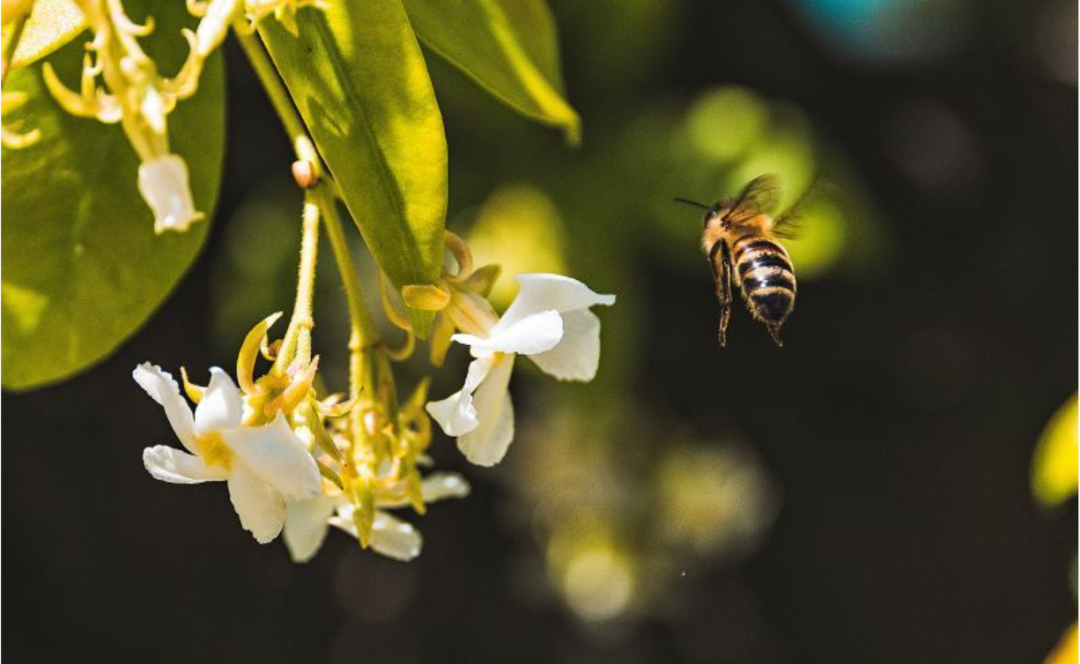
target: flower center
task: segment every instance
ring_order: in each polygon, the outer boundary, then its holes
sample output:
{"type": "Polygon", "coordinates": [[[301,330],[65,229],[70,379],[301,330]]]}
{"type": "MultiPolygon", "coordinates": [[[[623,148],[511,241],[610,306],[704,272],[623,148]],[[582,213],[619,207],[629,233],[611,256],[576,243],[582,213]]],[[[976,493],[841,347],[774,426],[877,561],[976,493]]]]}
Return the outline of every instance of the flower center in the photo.
{"type": "Polygon", "coordinates": [[[220,466],[226,469],[231,468],[232,453],[221,436],[216,430],[196,437],[195,442],[195,447],[199,455],[208,466],[220,466]]]}
{"type": "Polygon", "coordinates": [[[490,329],[496,325],[499,319],[497,314],[488,301],[475,293],[463,291],[457,288],[453,288],[450,303],[445,312],[450,316],[456,327],[466,333],[486,337],[490,329]]]}

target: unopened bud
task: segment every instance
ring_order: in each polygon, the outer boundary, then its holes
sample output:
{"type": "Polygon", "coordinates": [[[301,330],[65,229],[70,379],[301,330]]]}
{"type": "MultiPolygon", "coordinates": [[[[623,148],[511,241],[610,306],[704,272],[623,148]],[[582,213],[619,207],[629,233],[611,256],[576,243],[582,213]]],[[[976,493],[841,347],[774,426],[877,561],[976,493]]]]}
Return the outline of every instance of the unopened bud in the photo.
{"type": "Polygon", "coordinates": [[[141,163],[138,173],[138,187],[142,196],[154,213],[155,221],[155,232],[160,234],[166,231],[184,231],[194,222],[203,218],[203,214],[195,210],[188,180],[188,169],[183,159],[174,154],[169,154],[141,163]]]}
{"type": "Polygon", "coordinates": [[[405,304],[413,308],[428,311],[439,311],[445,308],[450,300],[450,293],[446,290],[435,285],[425,284],[407,285],[402,288],[402,298],[405,304]]]}
{"type": "Polygon", "coordinates": [[[319,181],[319,172],[317,168],[311,161],[305,160],[298,160],[293,162],[291,169],[294,178],[298,186],[302,189],[309,189],[315,186],[319,181]]]}

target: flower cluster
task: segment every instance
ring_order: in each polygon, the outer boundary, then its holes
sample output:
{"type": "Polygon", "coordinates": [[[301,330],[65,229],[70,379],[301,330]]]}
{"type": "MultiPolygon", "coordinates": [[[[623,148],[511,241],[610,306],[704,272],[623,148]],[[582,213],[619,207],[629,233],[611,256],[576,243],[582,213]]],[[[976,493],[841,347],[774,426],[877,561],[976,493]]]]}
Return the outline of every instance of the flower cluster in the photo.
{"type": "Polygon", "coordinates": [[[154,478],[179,485],[226,480],[232,504],[243,526],[260,543],[271,542],[284,530],[286,543],[295,560],[306,561],[319,549],[329,525],[339,527],[382,554],[407,561],[419,553],[422,541],[414,528],[384,510],[411,505],[422,512],[427,502],[468,494],[468,484],[456,474],[437,473],[421,479],[416,463],[430,439],[430,428],[416,423],[425,392],[423,385],[411,401],[400,407],[396,423],[382,422],[383,407],[359,398],[342,403],[339,394],[318,401],[313,384],[319,359],[294,362],[282,370],[278,364],[257,380],[251,373],[260,352],[273,357],[275,344],[268,344],[265,336],[276,315],[261,322],[246,338],[237,363],[239,388],[222,368],[212,368],[210,381],[206,388],[191,384],[183,373],[184,390],[196,406],[194,414],[181,395],[177,381],[158,367],[145,362],[134,370],[133,378],[161,406],[185,450],[159,445],[144,450],[143,463],[154,478]],[[358,445],[358,440],[378,440],[380,445],[358,445]]]}
{"type": "Polygon", "coordinates": [[[146,54],[139,43],[139,38],[149,35],[153,29],[152,20],[141,26],[131,20],[118,0],[78,0],[77,5],[86,18],[94,36],[87,48],[78,92],[71,90],[60,81],[51,64],[46,63],[43,69],[45,83],[59,104],[73,115],[95,119],[106,124],[120,123],[141,161],[138,177],[138,189],[155,214],[155,232],[170,230],[182,231],[204,216],[195,210],[190,191],[187,167],[182,158],[170,152],[166,118],[179,101],[195,93],[204,61],[195,48],[193,33],[184,33],[193,50],[175,78],[160,76],[156,62],[146,54]]]}
{"type": "MultiPolygon", "coordinates": [[[[447,263],[438,286],[406,288],[403,297],[411,307],[438,311],[431,343],[431,363],[441,366],[452,341],[469,347],[472,358],[463,388],[446,399],[428,404],[427,410],[447,435],[457,438],[458,447],[473,464],[490,467],[502,460],[514,436],[514,413],[508,389],[516,355],[525,355],[544,372],[560,380],[591,381],[597,373],[600,355],[600,319],[589,310],[593,305],[613,306],[616,296],[597,294],[579,281],[556,274],[519,274],[516,278],[519,285],[518,295],[500,318],[487,298],[501,270],[496,264],[475,268],[472,255],[466,243],[458,235],[446,232],[447,263]]],[[[384,303],[393,320],[405,328],[409,327],[400,315],[394,315],[384,299],[384,303]]]]}
{"type": "Polygon", "coordinates": [[[406,296],[440,310],[432,343],[433,362],[440,366],[452,342],[468,346],[473,357],[463,389],[443,400],[427,402],[427,378],[404,403],[397,403],[390,354],[383,345],[352,344],[351,394],[317,397],[315,383],[320,357],[310,355],[310,322],[301,305],[282,340],[271,343],[266,334],[279,315],[262,320],[245,338],[237,362],[237,384],[220,368],[212,368],[207,387],[194,386],[182,372],[183,389],[196,406],[192,413],[176,380],[156,366],[144,363],[135,369],[134,378],[163,409],[184,450],[161,445],[145,449],[144,464],[154,478],[181,485],[224,480],[242,526],[263,544],[282,534],[294,561],[307,561],[318,551],[331,525],[353,536],[364,547],[403,561],[420,554],[421,536],[413,526],[390,513],[408,505],[421,514],[432,501],[467,496],[470,485],[457,474],[433,472],[423,476],[419,470],[432,464],[426,453],[432,438],[431,418],[456,441],[464,456],[477,465],[490,466],[502,460],[513,437],[514,419],[508,387],[516,355],[527,355],[541,370],[562,380],[590,380],[598,371],[600,321],[589,307],[614,304],[614,296],[599,295],[577,280],[553,274],[519,274],[520,294],[500,318],[485,297],[499,271],[493,265],[473,271],[469,251],[458,237],[448,233],[452,266],[432,292],[406,296]],[[260,355],[274,365],[259,379],[253,375],[260,355]]]}
{"type": "Polygon", "coordinates": [[[175,433],[187,451],[159,445],[145,449],[143,459],[146,468],[155,478],[172,483],[191,484],[212,481],[226,481],[232,503],[243,525],[261,544],[277,538],[284,524],[287,500],[306,500],[319,495],[321,488],[320,472],[313,457],[281,411],[267,424],[255,425],[250,423],[253,413],[242,393],[223,370],[212,367],[210,385],[201,391],[194,415],[182,398],[176,380],[158,367],[147,363],[136,368],[133,377],[164,409],[175,433]]]}
{"type": "MultiPolygon", "coordinates": [[[[272,15],[295,35],[295,14],[298,8],[308,6],[325,7],[320,0],[187,0],[188,11],[201,18],[196,30],[182,30],[189,47],[187,58],[177,75],[171,78],[160,75],[157,64],[140,46],[139,40],[153,32],[152,18],[142,26],[130,19],[119,0],[74,0],[93,33],[84,61],[78,92],[63,84],[49,62],[43,68],[44,81],[57,102],[70,113],[109,124],[120,123],[141,162],[137,183],[139,192],[154,214],[155,232],[184,231],[206,215],[196,210],[190,189],[188,167],[183,158],[170,150],[167,118],[178,102],[195,94],[205,62],[226,37],[230,28],[251,32],[259,19],[272,15]]],[[[19,99],[6,100],[8,106],[17,104],[19,99]]],[[[5,140],[18,141],[19,137],[9,136],[5,140]]]]}
{"type": "Polygon", "coordinates": [[[447,435],[456,437],[460,449],[472,463],[490,467],[502,460],[513,438],[514,426],[513,408],[508,389],[516,355],[527,356],[544,372],[561,380],[591,381],[597,372],[600,354],[600,320],[588,309],[595,305],[613,305],[614,295],[599,295],[580,282],[564,276],[549,274],[523,274],[516,277],[521,291],[501,318],[494,316],[491,306],[475,292],[452,286],[450,301],[445,312],[447,320],[464,333],[454,334],[449,339],[468,347],[473,358],[463,388],[446,399],[428,404],[427,410],[447,435]]]}

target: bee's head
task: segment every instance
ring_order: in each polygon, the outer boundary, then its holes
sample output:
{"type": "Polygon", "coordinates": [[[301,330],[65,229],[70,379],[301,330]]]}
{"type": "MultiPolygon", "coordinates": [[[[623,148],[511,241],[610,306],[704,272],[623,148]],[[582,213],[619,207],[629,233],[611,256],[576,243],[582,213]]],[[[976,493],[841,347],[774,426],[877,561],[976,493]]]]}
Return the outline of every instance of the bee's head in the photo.
{"type": "Polygon", "coordinates": [[[724,215],[719,203],[716,203],[707,209],[703,218],[703,229],[718,228],[724,225],[724,215]]]}
{"type": "Polygon", "coordinates": [[[703,220],[703,228],[707,229],[712,225],[722,223],[723,215],[722,205],[719,201],[710,206],[693,200],[682,198],[675,198],[673,201],[704,209],[706,211],[703,220]]]}

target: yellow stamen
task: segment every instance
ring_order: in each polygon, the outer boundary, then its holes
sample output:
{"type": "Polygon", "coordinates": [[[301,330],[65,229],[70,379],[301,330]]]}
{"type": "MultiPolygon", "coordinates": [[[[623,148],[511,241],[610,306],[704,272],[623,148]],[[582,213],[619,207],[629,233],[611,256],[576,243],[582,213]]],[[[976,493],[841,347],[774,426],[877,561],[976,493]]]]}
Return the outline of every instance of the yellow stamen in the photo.
{"type": "Polygon", "coordinates": [[[410,332],[406,334],[406,340],[401,347],[397,349],[392,349],[386,346],[386,354],[391,360],[399,362],[409,359],[415,350],[415,336],[410,332]]]}
{"type": "Polygon", "coordinates": [[[449,315],[456,327],[466,333],[486,337],[489,330],[497,324],[499,318],[493,307],[487,300],[475,293],[462,291],[455,288],[449,305],[444,312],[449,315]]]}
{"type": "Polygon", "coordinates": [[[326,399],[318,403],[318,409],[320,414],[324,417],[332,418],[341,417],[349,413],[358,403],[361,395],[357,393],[356,397],[344,402],[339,401],[341,395],[334,395],[335,399],[326,399]]]}
{"type": "Polygon", "coordinates": [[[445,247],[454,259],[458,266],[458,270],[453,275],[447,274],[447,277],[453,280],[459,280],[467,278],[472,272],[473,266],[473,259],[471,251],[463,239],[455,233],[446,230],[444,236],[445,247]]]}
{"type": "Polygon", "coordinates": [[[252,328],[243,341],[237,362],[237,378],[243,391],[248,394],[253,394],[256,390],[256,385],[254,379],[254,368],[262,345],[268,329],[281,317],[282,313],[278,312],[266,318],[252,328]]]}
{"type": "Polygon", "coordinates": [[[213,431],[196,437],[194,444],[197,452],[207,466],[220,466],[226,469],[231,469],[232,453],[218,431],[213,431]]]}
{"type": "Polygon", "coordinates": [[[450,300],[450,294],[446,289],[436,285],[420,284],[422,285],[407,285],[402,288],[402,298],[407,306],[417,309],[429,311],[439,311],[445,308],[450,300]]]}
{"type": "Polygon", "coordinates": [[[185,367],[181,367],[180,370],[184,390],[189,399],[196,405],[200,403],[205,393],[206,388],[192,383],[190,381],[185,367]]]}
{"type": "Polygon", "coordinates": [[[485,297],[489,296],[494,285],[501,273],[501,266],[497,264],[491,264],[476,269],[468,278],[461,282],[462,288],[478,293],[485,297]]]}
{"type": "Polygon", "coordinates": [[[451,338],[456,330],[455,324],[447,312],[442,312],[436,317],[436,321],[430,334],[429,359],[432,365],[440,368],[444,363],[451,344],[451,338]]]}
{"type": "Polygon", "coordinates": [[[400,312],[391,300],[388,281],[380,270],[379,274],[380,296],[381,303],[385,313],[390,322],[400,329],[410,332],[412,329],[411,324],[406,314],[400,312]]]}
{"type": "Polygon", "coordinates": [[[278,410],[290,414],[307,396],[311,392],[313,383],[319,365],[319,358],[317,355],[297,376],[293,377],[289,385],[283,391],[279,397],[266,405],[266,414],[269,418],[278,410]]]}

